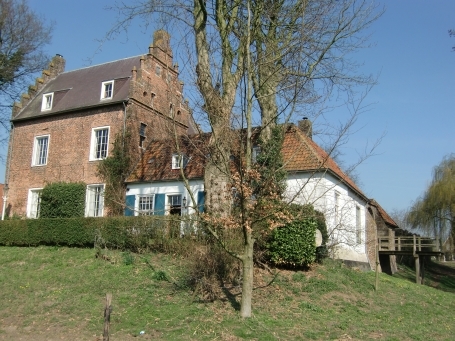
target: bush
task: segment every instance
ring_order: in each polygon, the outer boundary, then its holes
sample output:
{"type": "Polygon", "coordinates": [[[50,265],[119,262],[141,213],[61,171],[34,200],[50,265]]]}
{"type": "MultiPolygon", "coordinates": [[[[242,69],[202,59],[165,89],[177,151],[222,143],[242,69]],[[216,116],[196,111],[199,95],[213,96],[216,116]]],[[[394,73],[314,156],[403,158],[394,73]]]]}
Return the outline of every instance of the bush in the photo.
{"type": "Polygon", "coordinates": [[[40,218],[64,218],[83,217],[85,208],[85,198],[86,186],[83,182],[73,183],[57,182],[48,184],[42,190],[40,201],[40,218]]]}
{"type": "Polygon", "coordinates": [[[162,249],[166,248],[166,240],[169,240],[169,231],[173,229],[168,220],[161,217],[117,217],[95,218],[69,218],[9,220],[2,221],[0,225],[0,245],[28,246],[49,245],[76,246],[82,247],[93,246],[96,241],[97,246],[133,251],[137,252],[148,248],[152,245],[159,245],[162,249]]]}
{"type": "Polygon", "coordinates": [[[317,222],[315,218],[305,218],[301,219],[297,219],[290,223],[282,227],[275,229],[272,233],[267,244],[267,254],[270,261],[275,264],[294,267],[307,266],[315,261],[316,255],[315,234],[317,226],[317,222]]]}

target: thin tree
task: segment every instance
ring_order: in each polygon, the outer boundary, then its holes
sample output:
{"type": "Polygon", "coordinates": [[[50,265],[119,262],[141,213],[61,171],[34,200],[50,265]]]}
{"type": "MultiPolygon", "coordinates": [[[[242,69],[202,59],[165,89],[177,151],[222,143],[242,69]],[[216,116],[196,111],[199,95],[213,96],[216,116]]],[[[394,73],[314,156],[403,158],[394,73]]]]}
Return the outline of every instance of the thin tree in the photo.
{"type": "MultiPolygon", "coordinates": [[[[0,0],[0,124],[5,131],[9,131],[9,121],[11,114],[11,109],[14,101],[18,100],[21,94],[31,82],[31,78],[37,73],[45,69],[50,59],[44,52],[44,46],[50,42],[52,29],[52,24],[48,24],[34,12],[29,8],[26,0],[0,0]]],[[[5,143],[7,139],[4,137],[0,140],[5,143]]]]}
{"type": "MultiPolygon", "coordinates": [[[[356,74],[354,64],[349,61],[347,54],[363,45],[365,38],[363,31],[380,14],[364,0],[327,0],[261,1],[223,0],[212,2],[204,0],[182,1],[177,2],[141,1],[120,7],[121,18],[108,36],[127,28],[136,17],[148,23],[153,20],[165,23],[181,36],[189,51],[188,60],[194,59],[192,79],[202,102],[200,107],[210,127],[211,133],[206,152],[204,184],[206,193],[206,221],[208,230],[228,252],[243,263],[241,316],[250,317],[253,282],[253,246],[264,225],[270,230],[285,223],[289,217],[281,207],[271,203],[282,202],[279,181],[267,192],[268,200],[261,200],[262,191],[257,191],[258,183],[262,185],[277,177],[275,172],[262,172],[250,162],[253,144],[258,140],[265,147],[275,138],[280,142],[280,133],[274,134],[275,128],[307,109],[330,98],[334,89],[345,91],[346,97],[352,99],[356,85],[371,84],[373,79],[356,74]],[[243,249],[238,252],[229,248],[223,237],[226,230],[240,230],[243,237],[243,249]],[[254,115],[260,116],[258,134],[253,133],[254,115]]],[[[344,134],[355,120],[351,118],[349,124],[340,130],[344,134]]],[[[282,171],[282,167],[277,166],[276,171],[282,171]]]]}

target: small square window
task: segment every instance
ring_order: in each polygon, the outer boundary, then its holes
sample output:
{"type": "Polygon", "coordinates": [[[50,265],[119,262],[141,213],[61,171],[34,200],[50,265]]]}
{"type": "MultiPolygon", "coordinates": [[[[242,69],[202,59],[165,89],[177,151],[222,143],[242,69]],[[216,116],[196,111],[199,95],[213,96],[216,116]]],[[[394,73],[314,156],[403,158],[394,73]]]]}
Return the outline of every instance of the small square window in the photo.
{"type": "Polygon", "coordinates": [[[86,202],[86,216],[91,217],[103,217],[104,201],[104,184],[98,185],[87,185],[86,202]]]}
{"type": "Polygon", "coordinates": [[[47,164],[48,153],[49,141],[49,135],[45,135],[47,136],[41,136],[35,137],[32,161],[32,165],[35,166],[42,166],[47,164]]]}
{"type": "Polygon", "coordinates": [[[110,99],[113,97],[114,85],[114,81],[109,81],[105,82],[102,82],[101,95],[101,99],[110,99]]]}
{"type": "Polygon", "coordinates": [[[48,94],[44,94],[42,100],[42,104],[41,111],[47,111],[52,109],[53,99],[53,93],[46,93],[48,94]]]}
{"type": "Polygon", "coordinates": [[[176,169],[185,168],[189,161],[189,158],[186,156],[185,155],[173,154],[172,157],[172,169],[176,169]]]}
{"type": "Polygon", "coordinates": [[[138,197],[138,214],[141,215],[153,215],[154,196],[152,195],[143,195],[138,197]]]}
{"type": "Polygon", "coordinates": [[[91,143],[90,152],[90,160],[98,160],[105,159],[108,154],[109,132],[109,127],[101,127],[92,129],[91,143]]]}

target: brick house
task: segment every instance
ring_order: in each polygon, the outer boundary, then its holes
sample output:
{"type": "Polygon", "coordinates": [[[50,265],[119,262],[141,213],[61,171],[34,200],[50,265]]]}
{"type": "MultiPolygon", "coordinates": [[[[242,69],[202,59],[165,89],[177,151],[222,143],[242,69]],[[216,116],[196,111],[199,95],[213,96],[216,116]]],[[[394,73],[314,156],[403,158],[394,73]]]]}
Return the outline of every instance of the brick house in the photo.
{"type": "MultiPolygon", "coordinates": [[[[290,124],[286,127],[282,149],[283,160],[287,174],[285,200],[301,204],[313,204],[316,209],[324,214],[330,238],[329,244],[333,246],[333,257],[345,260],[365,268],[370,268],[370,260],[368,255],[366,221],[368,199],[353,181],[346,175],[329,155],[312,140],[310,122],[303,120],[298,126],[290,124]]],[[[209,133],[201,135],[185,136],[180,138],[178,145],[172,140],[158,140],[152,141],[138,164],[127,180],[126,215],[155,214],[176,214],[181,215],[192,214],[196,210],[202,210],[206,200],[204,193],[204,169],[205,159],[209,154],[205,148],[209,133]],[[185,187],[181,174],[182,170],[190,187],[185,187]]],[[[261,151],[253,146],[252,157],[261,151]]]]}
{"type": "Polygon", "coordinates": [[[70,71],[64,73],[65,61],[62,56],[56,54],[49,66],[22,97],[20,103],[15,103],[11,120],[11,129],[5,180],[8,187],[7,200],[7,214],[31,217],[39,216],[39,202],[40,192],[45,184],[59,181],[72,182],[82,181],[87,184],[86,207],[86,216],[106,216],[103,203],[104,185],[96,175],[98,162],[111,154],[115,137],[127,133],[131,136],[130,153],[133,162],[139,160],[146,146],[151,140],[164,137],[169,129],[177,129],[177,133],[192,133],[194,128],[187,104],[182,95],[184,84],[178,80],[178,65],[174,64],[169,35],[164,31],[156,31],[146,54],[70,71]]]}

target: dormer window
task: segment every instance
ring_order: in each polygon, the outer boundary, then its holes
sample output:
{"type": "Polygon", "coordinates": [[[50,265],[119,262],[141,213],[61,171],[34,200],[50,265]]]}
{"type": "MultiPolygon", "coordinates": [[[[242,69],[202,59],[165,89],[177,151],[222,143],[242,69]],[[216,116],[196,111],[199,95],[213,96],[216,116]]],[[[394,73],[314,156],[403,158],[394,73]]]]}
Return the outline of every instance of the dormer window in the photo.
{"type": "Polygon", "coordinates": [[[44,94],[42,100],[42,104],[41,111],[45,111],[50,110],[52,109],[53,99],[53,93],[46,93],[48,94],[44,94]]]}
{"type": "Polygon", "coordinates": [[[178,154],[173,154],[172,157],[172,169],[176,169],[185,168],[189,160],[189,159],[187,156],[178,154]]]}
{"type": "Polygon", "coordinates": [[[102,82],[101,95],[101,99],[111,99],[113,96],[114,85],[114,81],[105,81],[107,82],[102,82]]]}

